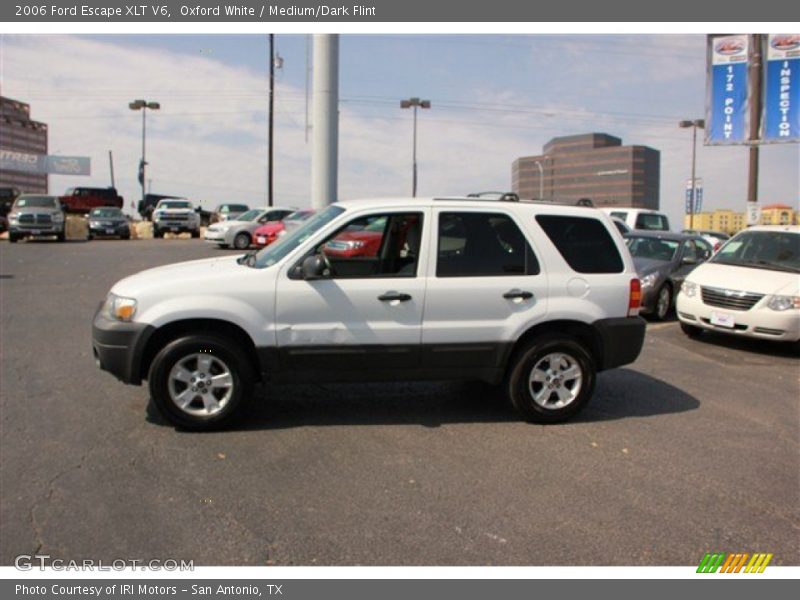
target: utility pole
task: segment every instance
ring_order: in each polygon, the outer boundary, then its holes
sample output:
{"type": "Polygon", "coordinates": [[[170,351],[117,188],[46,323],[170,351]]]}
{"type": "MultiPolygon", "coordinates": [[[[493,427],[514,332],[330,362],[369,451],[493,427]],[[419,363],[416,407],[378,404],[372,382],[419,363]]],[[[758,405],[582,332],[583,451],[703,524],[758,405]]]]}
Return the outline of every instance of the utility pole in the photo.
{"type": "Polygon", "coordinates": [[[115,188],[114,166],[113,163],[113,155],[111,150],[108,151],[109,163],[110,172],[111,186],[113,188],[115,188]]]}
{"type": "Polygon", "coordinates": [[[272,207],[274,202],[273,193],[273,183],[274,179],[273,170],[274,165],[273,158],[274,136],[274,69],[275,65],[274,46],[274,34],[269,34],[269,125],[268,148],[268,205],[272,207]]]}
{"type": "Polygon", "coordinates": [[[762,34],[752,34],[751,41],[752,46],[749,69],[750,91],[750,97],[749,168],[747,201],[751,203],[758,203],[759,153],[760,120],[762,105],[762,79],[763,75],[762,46],[762,34]]]}
{"type": "Polygon", "coordinates": [[[153,110],[159,110],[161,105],[157,102],[147,101],[142,99],[138,99],[128,104],[131,110],[142,110],[142,150],[138,178],[141,186],[142,194],[142,202],[144,202],[146,194],[145,182],[147,161],[146,163],[146,113],[148,109],[153,110]]]}
{"type": "Polygon", "coordinates": [[[311,207],[317,209],[321,209],[337,200],[338,126],[338,66],[339,40],[337,34],[315,34],[313,40],[313,80],[312,103],[313,117],[311,180],[311,207]]]}

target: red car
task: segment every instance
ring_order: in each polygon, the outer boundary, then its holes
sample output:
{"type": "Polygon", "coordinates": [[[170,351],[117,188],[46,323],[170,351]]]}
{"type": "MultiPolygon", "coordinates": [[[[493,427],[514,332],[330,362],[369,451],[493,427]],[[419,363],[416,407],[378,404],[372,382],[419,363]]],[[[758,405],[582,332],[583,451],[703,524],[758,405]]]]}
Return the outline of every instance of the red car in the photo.
{"type": "Polygon", "coordinates": [[[254,245],[257,247],[263,247],[268,245],[277,240],[281,232],[285,230],[285,226],[283,221],[268,221],[268,222],[260,226],[254,231],[253,238],[254,245]]]}

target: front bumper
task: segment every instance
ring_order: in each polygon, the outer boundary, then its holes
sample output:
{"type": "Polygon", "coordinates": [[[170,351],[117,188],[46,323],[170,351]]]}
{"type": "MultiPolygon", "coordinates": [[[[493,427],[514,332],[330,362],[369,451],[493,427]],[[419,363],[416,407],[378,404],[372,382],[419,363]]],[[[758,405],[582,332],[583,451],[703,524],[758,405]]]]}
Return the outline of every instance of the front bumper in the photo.
{"type": "Polygon", "coordinates": [[[117,225],[111,225],[89,226],[89,233],[94,236],[126,236],[130,235],[130,229],[128,224],[124,223],[117,225]]]}
{"type": "Polygon", "coordinates": [[[19,236],[50,236],[59,235],[64,232],[64,222],[44,225],[9,225],[9,232],[19,236]]]}
{"type": "Polygon", "coordinates": [[[154,228],[157,228],[159,231],[175,233],[196,232],[200,230],[200,223],[195,223],[175,221],[154,221],[154,228]]]}
{"type": "Polygon", "coordinates": [[[793,309],[782,311],[774,311],[766,306],[769,296],[765,296],[751,308],[745,311],[714,307],[703,303],[699,290],[696,296],[689,297],[682,293],[677,294],[676,310],[678,318],[682,323],[703,329],[716,331],[733,335],[778,341],[794,342],[800,340],[800,311],[793,309]],[[717,322],[726,321],[729,326],[724,326],[712,323],[712,312],[717,322]]]}
{"type": "Polygon", "coordinates": [[[155,330],[153,326],[141,323],[113,321],[102,315],[102,302],[95,315],[92,328],[92,337],[93,353],[98,367],[112,374],[124,383],[136,385],[141,384],[142,359],[147,342],[155,330]]]}
{"type": "Polygon", "coordinates": [[[641,317],[629,317],[602,319],[593,323],[599,335],[600,341],[600,363],[597,370],[604,370],[618,367],[634,362],[638,357],[643,346],[646,328],[646,323],[641,317]]]}
{"type": "Polygon", "coordinates": [[[227,231],[214,231],[207,229],[204,236],[205,241],[216,244],[226,244],[230,245],[231,242],[226,238],[228,238],[227,231]]]}

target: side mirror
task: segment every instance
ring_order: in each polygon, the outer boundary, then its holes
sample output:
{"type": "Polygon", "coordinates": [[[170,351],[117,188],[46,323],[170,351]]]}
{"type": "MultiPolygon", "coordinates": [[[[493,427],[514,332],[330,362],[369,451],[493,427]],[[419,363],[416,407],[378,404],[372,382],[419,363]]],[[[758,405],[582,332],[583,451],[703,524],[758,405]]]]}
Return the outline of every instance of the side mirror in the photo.
{"type": "Polygon", "coordinates": [[[324,258],[320,255],[313,255],[304,259],[302,266],[302,271],[303,279],[308,280],[317,280],[325,277],[326,267],[324,258]]]}

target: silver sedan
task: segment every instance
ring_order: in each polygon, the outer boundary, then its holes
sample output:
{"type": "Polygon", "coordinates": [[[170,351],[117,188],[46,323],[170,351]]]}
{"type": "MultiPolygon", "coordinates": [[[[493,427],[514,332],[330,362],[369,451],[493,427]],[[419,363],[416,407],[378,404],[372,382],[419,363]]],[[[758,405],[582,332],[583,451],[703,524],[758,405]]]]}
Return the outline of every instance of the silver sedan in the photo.
{"type": "Polygon", "coordinates": [[[216,223],[207,228],[204,237],[207,242],[215,244],[222,248],[233,247],[240,250],[245,250],[252,244],[254,231],[261,225],[270,221],[279,221],[297,210],[292,207],[262,207],[249,210],[238,216],[235,220],[216,223]]]}

